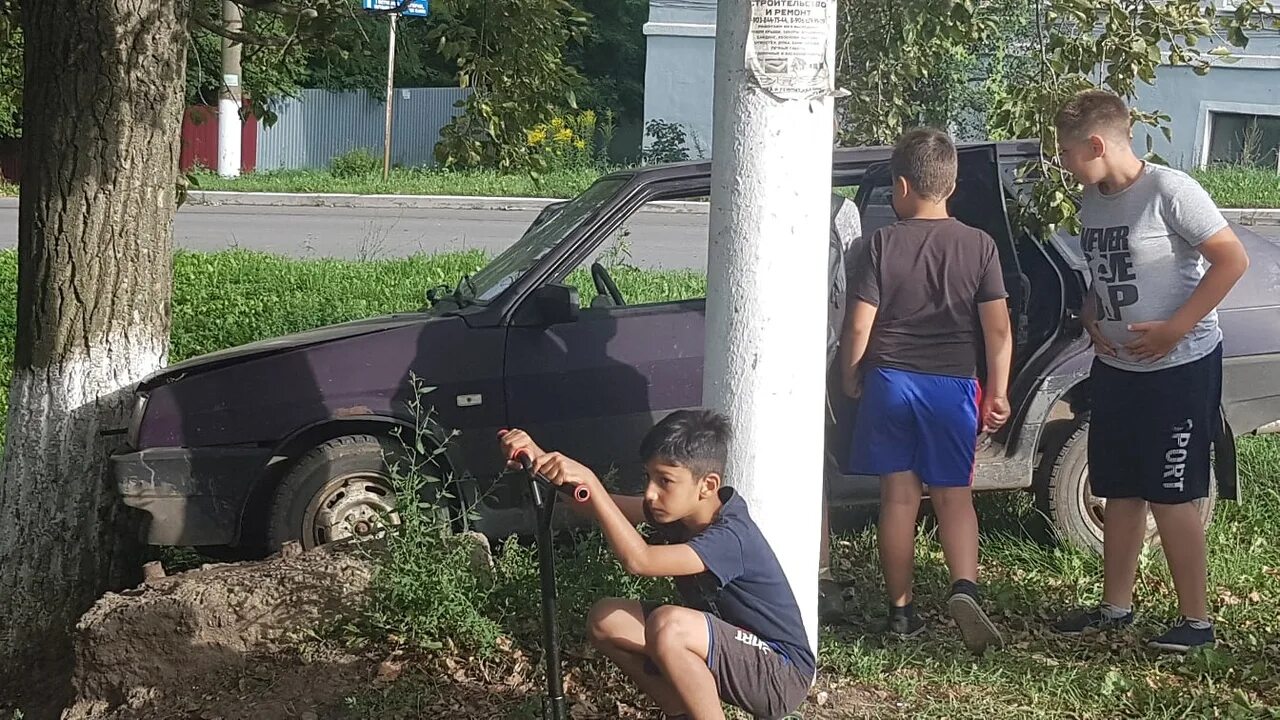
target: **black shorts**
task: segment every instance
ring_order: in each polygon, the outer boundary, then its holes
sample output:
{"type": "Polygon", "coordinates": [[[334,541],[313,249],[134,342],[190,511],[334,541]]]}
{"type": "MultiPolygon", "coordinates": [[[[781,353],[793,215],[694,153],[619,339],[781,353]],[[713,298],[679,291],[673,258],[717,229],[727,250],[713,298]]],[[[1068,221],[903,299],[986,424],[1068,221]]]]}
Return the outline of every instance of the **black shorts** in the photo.
{"type": "MultiPolygon", "coordinates": [[[[754,717],[763,720],[782,718],[797,708],[806,699],[812,679],[779,653],[766,645],[752,633],[734,626],[709,613],[703,612],[707,621],[709,650],[708,663],[722,700],[746,711],[754,717]]],[[[642,612],[645,618],[661,605],[657,603],[641,601],[642,612]]],[[[660,674],[656,666],[647,661],[646,667],[651,674],[660,674]]]]}
{"type": "Polygon", "coordinates": [[[1141,498],[1153,503],[1178,504],[1206,497],[1210,490],[1211,447],[1221,429],[1222,348],[1220,344],[1212,353],[1190,363],[1151,372],[1136,372],[1117,369],[1095,359],[1092,369],[1090,387],[1092,403],[1088,436],[1089,482],[1094,495],[1103,498],[1141,498]]]}

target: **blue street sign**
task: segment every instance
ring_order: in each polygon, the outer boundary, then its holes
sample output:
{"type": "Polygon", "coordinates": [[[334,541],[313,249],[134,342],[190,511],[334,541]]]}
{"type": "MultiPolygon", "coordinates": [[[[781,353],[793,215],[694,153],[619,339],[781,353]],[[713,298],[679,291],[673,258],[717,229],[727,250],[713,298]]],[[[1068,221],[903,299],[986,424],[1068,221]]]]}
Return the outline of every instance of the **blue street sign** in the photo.
{"type": "MultiPolygon", "coordinates": [[[[400,12],[401,15],[409,17],[425,17],[429,15],[428,0],[414,0],[400,12]]],[[[362,0],[363,9],[368,10],[390,10],[395,8],[400,5],[400,0],[362,0]]]]}

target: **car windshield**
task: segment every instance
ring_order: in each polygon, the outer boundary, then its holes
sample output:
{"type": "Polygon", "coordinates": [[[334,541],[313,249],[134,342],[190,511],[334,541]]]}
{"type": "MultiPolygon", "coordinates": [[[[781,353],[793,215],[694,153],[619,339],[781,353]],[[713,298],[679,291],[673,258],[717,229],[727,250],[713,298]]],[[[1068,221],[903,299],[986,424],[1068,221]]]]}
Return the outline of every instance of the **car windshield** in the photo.
{"type": "Polygon", "coordinates": [[[608,201],[627,180],[623,178],[607,178],[598,181],[576,198],[564,205],[549,220],[528,230],[522,237],[474,275],[460,283],[458,290],[461,299],[467,302],[488,303],[527,272],[551,250],[608,201]]]}

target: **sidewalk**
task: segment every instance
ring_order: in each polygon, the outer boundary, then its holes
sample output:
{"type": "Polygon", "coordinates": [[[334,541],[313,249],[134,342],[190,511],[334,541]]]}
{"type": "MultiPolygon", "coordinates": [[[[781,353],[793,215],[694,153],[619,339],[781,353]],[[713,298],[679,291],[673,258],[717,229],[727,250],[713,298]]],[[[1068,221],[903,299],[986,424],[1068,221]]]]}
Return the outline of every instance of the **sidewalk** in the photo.
{"type": "MultiPolygon", "coordinates": [[[[329,207],[338,208],[509,211],[537,212],[560,199],[550,198],[494,197],[478,196],[368,195],[354,194],[191,191],[185,206],[196,207],[238,206],[243,207],[329,207]]],[[[1245,226],[1280,226],[1280,209],[1247,209],[1225,208],[1221,211],[1230,220],[1245,226]]],[[[707,213],[710,207],[705,202],[657,201],[648,204],[645,210],[674,213],[707,213]]],[[[0,197],[0,208],[17,208],[19,200],[15,197],[0,197]]]]}
{"type": "MultiPolygon", "coordinates": [[[[517,211],[536,211],[561,200],[550,198],[490,197],[480,196],[359,195],[355,194],[192,191],[186,204],[194,206],[340,207],[347,208],[390,209],[402,208],[407,209],[517,211]]],[[[1229,220],[1245,225],[1280,225],[1280,209],[1224,209],[1221,210],[1229,220]]],[[[645,207],[651,210],[678,213],[706,213],[710,207],[705,202],[659,201],[650,203],[645,207]]]]}

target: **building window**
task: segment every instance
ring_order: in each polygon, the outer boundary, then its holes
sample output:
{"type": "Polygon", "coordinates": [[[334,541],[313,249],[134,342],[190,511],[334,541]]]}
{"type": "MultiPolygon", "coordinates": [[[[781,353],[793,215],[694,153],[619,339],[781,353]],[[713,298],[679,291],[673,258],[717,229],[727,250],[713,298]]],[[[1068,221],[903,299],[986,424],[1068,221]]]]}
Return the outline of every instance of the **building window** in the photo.
{"type": "Polygon", "coordinates": [[[1216,112],[1210,114],[1211,121],[1207,164],[1227,164],[1280,169],[1280,107],[1275,115],[1216,112]]]}
{"type": "MultiPolygon", "coordinates": [[[[1214,0],[1212,5],[1218,12],[1226,14],[1232,14],[1243,4],[1243,0],[1214,0]]],[[[1275,6],[1265,2],[1253,11],[1257,14],[1268,15],[1275,15],[1275,6]]]]}

